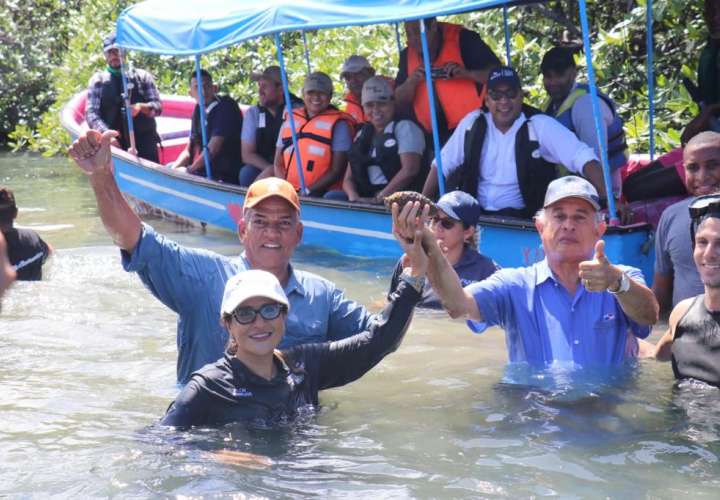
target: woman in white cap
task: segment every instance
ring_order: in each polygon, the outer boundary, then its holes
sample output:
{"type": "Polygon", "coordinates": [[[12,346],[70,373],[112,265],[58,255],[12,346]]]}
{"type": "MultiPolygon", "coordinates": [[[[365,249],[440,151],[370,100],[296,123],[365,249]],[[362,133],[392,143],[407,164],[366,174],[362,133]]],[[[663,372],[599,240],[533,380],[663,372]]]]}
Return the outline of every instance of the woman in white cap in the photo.
{"type": "MultiPolygon", "coordinates": [[[[367,331],[340,341],[301,345],[285,350],[275,350],[283,336],[289,303],[276,277],[267,271],[253,270],[241,272],[227,282],[221,308],[221,320],[231,335],[225,356],[213,364],[209,364],[197,371],[170,406],[160,424],[179,427],[200,426],[218,426],[238,421],[265,426],[292,420],[299,408],[318,406],[318,391],[347,384],[359,378],[399,346],[409,325],[414,307],[420,298],[426,266],[426,262],[414,269],[408,269],[390,302],[367,331]]],[[[417,244],[406,244],[406,251],[419,248],[419,237],[417,244]]]]}

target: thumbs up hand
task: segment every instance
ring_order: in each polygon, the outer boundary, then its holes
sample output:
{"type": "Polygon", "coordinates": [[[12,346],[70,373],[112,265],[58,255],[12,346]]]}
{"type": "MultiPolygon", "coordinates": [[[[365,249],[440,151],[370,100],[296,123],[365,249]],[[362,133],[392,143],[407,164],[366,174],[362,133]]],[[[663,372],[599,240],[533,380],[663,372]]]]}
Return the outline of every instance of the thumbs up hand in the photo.
{"type": "Polygon", "coordinates": [[[584,261],[579,264],[579,276],[585,289],[592,292],[603,292],[609,288],[616,289],[619,285],[622,273],[620,269],[610,263],[605,253],[605,244],[603,240],[599,240],[596,244],[593,259],[589,261],[584,261]]]}

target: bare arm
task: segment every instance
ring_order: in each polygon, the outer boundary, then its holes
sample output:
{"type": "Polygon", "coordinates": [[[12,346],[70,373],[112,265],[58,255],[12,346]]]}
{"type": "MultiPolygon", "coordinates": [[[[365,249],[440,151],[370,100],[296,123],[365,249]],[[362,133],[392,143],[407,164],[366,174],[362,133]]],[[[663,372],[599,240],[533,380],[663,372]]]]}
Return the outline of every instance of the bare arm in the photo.
{"type": "Polygon", "coordinates": [[[344,176],[342,185],[343,191],[347,194],[349,202],[356,202],[360,197],[355,186],[352,174],[352,168],[347,168],[344,176]]]}
{"type": "Polygon", "coordinates": [[[596,160],[591,160],[584,165],[582,170],[583,176],[589,180],[594,186],[596,188],[601,199],[607,199],[607,194],[605,186],[602,168],[601,164],[596,160]]]}
{"type": "Polygon", "coordinates": [[[424,72],[423,68],[418,68],[411,74],[408,77],[404,82],[396,87],[394,96],[396,109],[412,109],[416,91],[420,82],[424,81],[424,72]]]}
{"type": "MultiPolygon", "coordinates": [[[[274,160],[274,176],[280,178],[286,178],[286,174],[287,172],[284,163],[284,159],[281,147],[277,147],[274,160]]],[[[295,157],[293,154],[293,160],[295,157]]]]}
{"type": "Polygon", "coordinates": [[[191,154],[192,140],[190,139],[187,144],[186,147],[179,155],[172,164],[172,168],[177,168],[189,165],[190,164],[191,154]]]}
{"type": "Polygon", "coordinates": [[[129,205],[119,190],[113,174],[110,146],[111,140],[118,135],[116,131],[107,131],[101,135],[98,131],[88,130],[85,134],[79,137],[69,148],[69,154],[76,163],[89,177],[90,183],[95,195],[101,219],[108,233],[118,247],[129,252],[134,250],[139,240],[142,230],[141,221],[129,205]]]}
{"type": "MultiPolygon", "coordinates": [[[[208,153],[212,167],[212,161],[217,155],[220,151],[224,142],[225,138],[221,136],[212,136],[210,140],[207,145],[208,153]]],[[[200,154],[195,160],[188,168],[188,172],[194,173],[204,168],[205,164],[204,155],[200,154]]]]}
{"type": "Polygon", "coordinates": [[[656,272],[654,273],[652,289],[659,304],[661,312],[671,309],[672,303],[672,294],[674,278],[672,274],[668,275],[656,272]]]}
{"type": "Polygon", "coordinates": [[[431,167],[422,190],[422,194],[432,199],[436,199],[438,192],[437,165],[434,162],[431,167]]]}
{"type": "Polygon", "coordinates": [[[260,155],[257,152],[256,144],[253,142],[241,141],[241,151],[243,162],[246,164],[251,165],[261,170],[264,170],[273,165],[260,155]]]}
{"type": "Polygon", "coordinates": [[[16,273],[13,267],[10,263],[7,253],[7,247],[6,242],[2,233],[0,233],[0,296],[1,298],[4,292],[12,283],[16,277],[16,273]]]}
{"type": "Polygon", "coordinates": [[[695,298],[690,298],[682,301],[675,307],[671,313],[669,320],[669,326],[667,331],[655,346],[654,357],[659,361],[669,361],[672,356],[672,346],[678,322],[682,318],[689,308],[695,298]]]}

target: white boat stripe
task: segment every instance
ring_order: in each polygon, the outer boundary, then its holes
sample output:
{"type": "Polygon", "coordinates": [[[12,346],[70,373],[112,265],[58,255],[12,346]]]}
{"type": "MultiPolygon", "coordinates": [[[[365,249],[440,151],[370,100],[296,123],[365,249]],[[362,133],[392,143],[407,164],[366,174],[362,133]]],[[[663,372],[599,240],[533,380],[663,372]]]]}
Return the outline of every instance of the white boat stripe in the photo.
{"type": "Polygon", "coordinates": [[[393,234],[379,231],[354,228],[334,225],[311,221],[303,220],[302,222],[305,227],[309,227],[343,233],[375,238],[379,239],[394,240],[393,234]]]}
{"type": "Polygon", "coordinates": [[[185,193],[159,185],[121,172],[118,176],[126,180],[151,189],[168,194],[190,201],[204,205],[222,211],[226,211],[226,207],[224,205],[205,199],[201,197],[185,193]]]}

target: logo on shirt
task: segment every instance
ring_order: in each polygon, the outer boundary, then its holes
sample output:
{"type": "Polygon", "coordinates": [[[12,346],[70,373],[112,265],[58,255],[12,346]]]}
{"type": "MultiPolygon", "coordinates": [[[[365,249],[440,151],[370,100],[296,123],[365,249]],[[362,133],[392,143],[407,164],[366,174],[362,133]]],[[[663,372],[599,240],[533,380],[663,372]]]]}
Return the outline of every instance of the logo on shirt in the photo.
{"type": "Polygon", "coordinates": [[[235,397],[242,398],[253,397],[253,393],[250,391],[244,388],[234,388],[232,392],[233,396],[235,397]]]}
{"type": "Polygon", "coordinates": [[[539,149],[535,149],[531,154],[532,158],[537,159],[538,159],[541,157],[541,153],[540,153],[539,149]]]}
{"type": "Polygon", "coordinates": [[[384,142],[384,146],[387,148],[389,148],[394,147],[397,143],[396,139],[390,138],[384,142]]]}
{"type": "Polygon", "coordinates": [[[615,320],[615,316],[616,317],[614,313],[605,313],[603,317],[603,321],[610,321],[615,320]]]}

